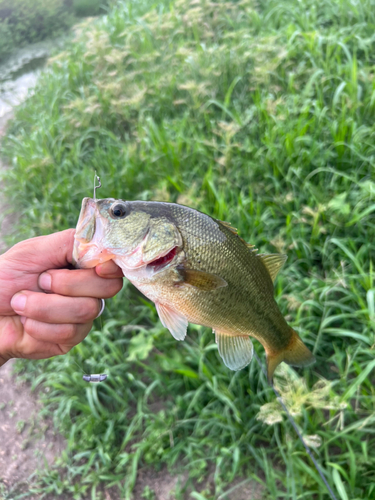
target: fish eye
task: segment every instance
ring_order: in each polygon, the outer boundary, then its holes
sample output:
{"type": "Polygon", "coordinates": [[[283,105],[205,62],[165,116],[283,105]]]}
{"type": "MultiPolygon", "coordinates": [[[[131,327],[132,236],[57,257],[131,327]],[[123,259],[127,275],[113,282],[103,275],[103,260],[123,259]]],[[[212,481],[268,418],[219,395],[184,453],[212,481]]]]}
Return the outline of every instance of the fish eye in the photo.
{"type": "Polygon", "coordinates": [[[127,214],[127,208],[125,204],[123,203],[114,203],[110,208],[109,212],[110,212],[111,217],[117,219],[124,218],[127,214]]]}

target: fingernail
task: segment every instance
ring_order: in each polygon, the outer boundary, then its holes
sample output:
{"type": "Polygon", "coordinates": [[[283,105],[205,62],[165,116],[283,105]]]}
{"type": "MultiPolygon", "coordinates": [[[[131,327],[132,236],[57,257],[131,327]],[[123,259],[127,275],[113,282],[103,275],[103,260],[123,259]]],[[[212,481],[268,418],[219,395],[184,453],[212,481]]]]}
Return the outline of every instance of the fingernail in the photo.
{"type": "Polygon", "coordinates": [[[26,317],[25,316],[21,316],[20,319],[21,323],[24,325],[26,321],[26,317]]]}
{"type": "Polygon", "coordinates": [[[39,280],[39,287],[46,291],[50,291],[51,289],[51,281],[52,283],[51,275],[48,273],[44,273],[40,275],[39,280]]]}
{"type": "Polygon", "coordinates": [[[27,298],[25,295],[21,294],[15,294],[11,300],[11,306],[14,311],[18,313],[22,312],[24,310],[26,303],[27,298]]]}

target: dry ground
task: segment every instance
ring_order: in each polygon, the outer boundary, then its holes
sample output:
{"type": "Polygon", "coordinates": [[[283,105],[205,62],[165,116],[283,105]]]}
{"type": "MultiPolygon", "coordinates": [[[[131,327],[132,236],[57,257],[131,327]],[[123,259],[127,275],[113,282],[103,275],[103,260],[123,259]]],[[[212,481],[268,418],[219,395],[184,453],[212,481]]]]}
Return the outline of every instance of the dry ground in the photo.
{"type": "Polygon", "coordinates": [[[54,432],[52,424],[39,416],[40,405],[28,386],[22,383],[17,383],[12,374],[13,360],[0,367],[0,484],[3,488],[3,492],[0,488],[0,499],[2,493],[19,490],[26,491],[31,481],[30,476],[40,468],[53,463],[56,457],[60,455],[65,446],[63,438],[54,432]]]}
{"type": "MultiPolygon", "coordinates": [[[[60,455],[65,446],[63,438],[54,432],[51,422],[46,421],[39,416],[40,408],[37,398],[26,384],[18,383],[11,372],[15,361],[11,360],[0,368],[0,498],[12,498],[12,492],[28,490],[32,475],[40,468],[53,463],[56,457],[60,455]]],[[[6,251],[6,244],[4,240],[4,235],[9,234],[14,226],[12,216],[9,214],[3,217],[8,208],[0,196],[0,254],[6,251]]],[[[9,111],[0,118],[0,137],[4,134],[7,122],[13,115],[13,111],[9,111]]],[[[7,168],[0,160],[0,169],[7,168]]]]}

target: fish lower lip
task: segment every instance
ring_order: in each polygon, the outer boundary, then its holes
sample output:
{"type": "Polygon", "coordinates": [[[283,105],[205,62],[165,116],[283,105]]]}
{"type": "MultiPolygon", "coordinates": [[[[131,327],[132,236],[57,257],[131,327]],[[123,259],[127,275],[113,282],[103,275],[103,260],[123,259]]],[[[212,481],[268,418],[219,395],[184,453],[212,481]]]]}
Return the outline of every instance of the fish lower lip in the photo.
{"type": "Polygon", "coordinates": [[[167,265],[171,263],[175,256],[176,256],[178,247],[176,246],[171,249],[169,253],[164,256],[157,259],[149,263],[148,262],[147,268],[152,268],[153,272],[155,273],[160,271],[166,267],[167,265]]]}

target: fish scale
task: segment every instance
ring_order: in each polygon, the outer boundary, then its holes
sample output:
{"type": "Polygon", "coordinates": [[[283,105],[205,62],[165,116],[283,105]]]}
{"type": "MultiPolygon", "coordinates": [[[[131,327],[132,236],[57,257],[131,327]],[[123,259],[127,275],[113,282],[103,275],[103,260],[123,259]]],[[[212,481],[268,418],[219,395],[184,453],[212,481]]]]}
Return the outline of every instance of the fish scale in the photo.
{"type": "Polygon", "coordinates": [[[314,357],[295,331],[287,324],[274,299],[273,281],[287,257],[277,254],[259,255],[242,240],[228,223],[220,221],[191,208],[176,204],[159,202],[127,201],[111,199],[96,200],[84,198],[77,226],[73,259],[79,267],[91,267],[112,258],[122,269],[125,276],[145,295],[155,303],[161,321],[177,340],[184,340],[189,322],[213,328],[219,352],[226,366],[234,370],[241,369],[250,362],[253,354],[253,346],[249,337],[254,337],[264,346],[267,356],[268,376],[271,381],[276,365],[283,361],[300,366],[304,366],[314,361],[314,357]]]}

